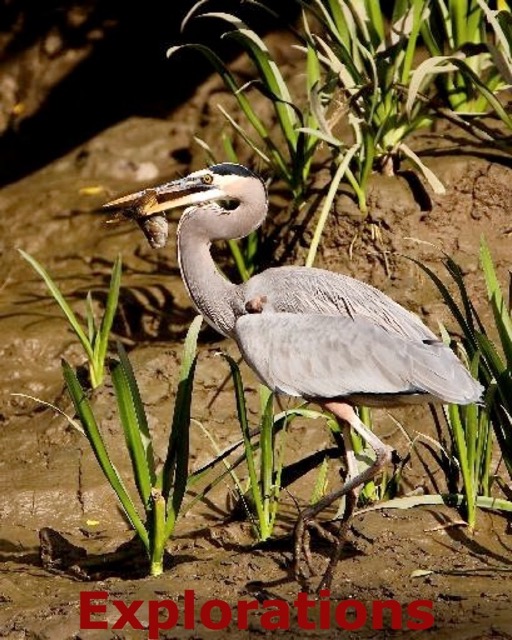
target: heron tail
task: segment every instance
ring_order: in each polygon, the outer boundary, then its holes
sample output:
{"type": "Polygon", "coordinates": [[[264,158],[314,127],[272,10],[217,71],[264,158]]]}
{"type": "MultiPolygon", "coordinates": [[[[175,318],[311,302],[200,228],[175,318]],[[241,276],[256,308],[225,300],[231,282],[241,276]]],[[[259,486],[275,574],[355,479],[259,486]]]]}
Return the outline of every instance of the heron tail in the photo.
{"type": "Polygon", "coordinates": [[[464,405],[480,401],[484,390],[483,386],[475,379],[447,345],[439,342],[425,344],[421,349],[422,353],[417,358],[413,358],[413,373],[414,383],[418,388],[435,396],[444,402],[464,405]]]}

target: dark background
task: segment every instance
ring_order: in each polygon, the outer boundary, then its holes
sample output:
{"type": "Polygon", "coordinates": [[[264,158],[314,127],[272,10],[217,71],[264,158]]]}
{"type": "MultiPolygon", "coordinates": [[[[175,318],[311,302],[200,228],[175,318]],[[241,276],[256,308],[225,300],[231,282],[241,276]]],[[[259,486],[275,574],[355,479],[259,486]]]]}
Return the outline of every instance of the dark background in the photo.
{"type": "MultiPolygon", "coordinates": [[[[0,12],[0,186],[20,178],[67,152],[105,128],[131,115],[167,117],[172,109],[190,96],[194,89],[213,70],[204,58],[194,52],[181,52],[171,60],[166,59],[166,51],[171,45],[189,42],[201,42],[212,46],[226,60],[236,55],[239,49],[221,36],[227,25],[221,21],[195,19],[190,21],[182,34],[180,28],[183,19],[196,0],[150,0],[134,3],[118,0],[59,1],[29,2],[25,0],[2,0],[0,12]]],[[[235,12],[260,34],[292,19],[298,10],[295,0],[284,0],[267,4],[280,12],[277,20],[246,2],[219,0],[208,3],[205,8],[209,10],[235,12]]]]}

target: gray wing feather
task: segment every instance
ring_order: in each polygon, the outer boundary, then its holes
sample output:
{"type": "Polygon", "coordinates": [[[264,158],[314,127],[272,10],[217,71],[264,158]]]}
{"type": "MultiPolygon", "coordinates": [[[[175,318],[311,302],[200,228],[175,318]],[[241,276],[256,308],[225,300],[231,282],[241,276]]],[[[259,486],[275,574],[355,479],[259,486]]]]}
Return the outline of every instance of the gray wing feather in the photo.
{"type": "Polygon", "coordinates": [[[253,277],[242,286],[245,303],[262,296],[266,297],[268,309],[277,312],[300,314],[318,314],[353,318],[365,318],[380,326],[388,332],[410,339],[438,339],[417,317],[376,288],[348,276],[316,268],[296,267],[280,267],[267,270],[253,277]]]}
{"type": "Polygon", "coordinates": [[[401,395],[420,393],[430,394],[443,401],[464,404],[479,400],[482,389],[448,347],[439,342],[427,344],[420,340],[412,341],[387,331],[380,326],[363,318],[351,318],[313,314],[261,313],[240,317],[236,323],[235,336],[242,354],[247,362],[269,388],[288,395],[315,398],[328,398],[382,394],[401,395]]]}

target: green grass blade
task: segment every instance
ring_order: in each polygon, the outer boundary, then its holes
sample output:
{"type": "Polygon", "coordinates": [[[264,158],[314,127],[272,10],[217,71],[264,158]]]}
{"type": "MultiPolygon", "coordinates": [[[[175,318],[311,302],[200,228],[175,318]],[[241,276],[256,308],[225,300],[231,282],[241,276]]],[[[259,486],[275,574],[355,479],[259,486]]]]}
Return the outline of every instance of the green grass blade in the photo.
{"type": "Polygon", "coordinates": [[[351,160],[358,149],[358,145],[353,145],[344,155],[342,159],[339,163],[334,177],[331,183],[320,214],[306,260],[306,266],[311,267],[314,262],[322,234],[332,205],[341,180],[345,174],[351,160]]]}
{"type": "Polygon", "coordinates": [[[342,141],[327,132],[324,132],[323,130],[306,127],[300,127],[299,132],[307,134],[310,139],[316,138],[319,142],[324,142],[332,147],[336,149],[341,149],[343,144],[342,141]]]}
{"type": "Polygon", "coordinates": [[[261,453],[261,466],[260,473],[263,498],[263,518],[261,536],[262,541],[266,539],[271,535],[270,523],[271,517],[272,498],[274,493],[274,449],[273,420],[273,395],[268,389],[264,388],[267,392],[262,396],[263,402],[263,406],[261,424],[260,445],[261,453]]]}
{"type": "Polygon", "coordinates": [[[80,341],[87,355],[89,361],[92,363],[94,359],[92,346],[73,311],[61,293],[58,287],[49,274],[37,260],[27,253],[20,249],[17,249],[25,260],[26,260],[44,281],[48,289],[67,319],[70,326],[80,341]]]}
{"type": "MultiPolygon", "coordinates": [[[[411,9],[412,25],[410,34],[406,35],[403,40],[406,44],[405,54],[402,66],[400,79],[401,83],[407,85],[409,81],[412,67],[417,51],[417,42],[420,34],[421,26],[428,18],[430,12],[424,0],[415,0],[411,9]]],[[[403,3],[395,2],[395,12],[399,4],[403,4],[400,11],[392,20],[396,20],[397,15],[402,15],[406,12],[406,8],[403,3]]]]}
{"type": "Polygon", "coordinates": [[[245,400],[245,395],[240,370],[235,360],[228,355],[223,353],[222,355],[228,362],[233,380],[236,400],[238,417],[244,441],[244,445],[246,457],[246,462],[248,470],[252,494],[257,515],[259,530],[260,534],[262,531],[262,525],[265,521],[264,514],[263,498],[259,482],[254,459],[254,449],[251,442],[250,434],[250,430],[247,417],[247,410],[245,400]]]}
{"type": "Polygon", "coordinates": [[[461,407],[451,404],[445,411],[451,434],[454,441],[456,452],[456,456],[460,466],[463,483],[463,488],[466,499],[465,507],[468,526],[473,531],[476,521],[476,505],[477,487],[475,481],[475,466],[476,426],[477,417],[475,405],[468,407],[461,407]]]}
{"type": "Polygon", "coordinates": [[[42,399],[28,394],[22,393],[11,393],[10,395],[17,397],[22,397],[30,400],[50,409],[57,414],[63,417],[71,427],[77,431],[82,435],[85,436],[85,432],[80,423],[57,406],[42,399]]]}
{"type": "Polygon", "coordinates": [[[164,561],[165,545],[167,540],[166,531],[166,504],[165,500],[158,489],[153,488],[151,492],[151,508],[149,513],[151,520],[149,525],[151,546],[150,553],[150,576],[158,576],[162,574],[164,570],[164,561]]]}
{"type": "Polygon", "coordinates": [[[63,374],[68,390],[76,411],[95,456],[105,476],[115,492],[130,523],[148,550],[149,550],[149,540],[148,533],[125,487],[117,470],[111,461],[95,418],[93,410],[81,385],[73,370],[67,362],[63,361],[63,374]]]}
{"type": "MultiPolygon", "coordinates": [[[[291,184],[292,180],[292,175],[286,158],[272,140],[269,134],[262,124],[262,130],[257,132],[261,138],[266,148],[268,155],[255,143],[247,133],[221,105],[216,106],[236,132],[256,154],[267,164],[271,165],[285,179],[287,183],[291,184]]],[[[235,95],[243,111],[245,109],[243,105],[247,103],[247,99],[244,95],[241,88],[235,95]]],[[[246,111],[244,112],[250,123],[254,125],[246,111]]]]}
{"type": "MultiPolygon", "coordinates": [[[[428,495],[408,496],[395,498],[391,500],[367,507],[359,512],[360,513],[385,509],[410,509],[418,506],[435,505],[446,505],[452,507],[463,505],[466,499],[465,495],[457,494],[430,494],[428,495]]],[[[476,505],[480,508],[499,511],[512,512],[512,501],[484,496],[478,496],[476,500],[476,505]]]]}
{"type": "Polygon", "coordinates": [[[456,284],[457,285],[465,314],[467,324],[472,334],[476,334],[475,325],[475,320],[479,329],[483,328],[478,315],[470,299],[464,280],[462,271],[459,265],[449,256],[445,254],[444,264],[446,268],[456,284]]]}
{"type": "Polygon", "coordinates": [[[351,60],[347,63],[344,59],[340,59],[333,48],[324,40],[318,36],[314,36],[311,43],[311,48],[314,49],[323,65],[337,74],[340,85],[352,94],[358,89],[360,80],[359,75],[354,68],[351,60]],[[322,50],[324,55],[319,54],[322,50]]]}
{"type": "Polygon", "coordinates": [[[512,369],[512,322],[508,308],[503,296],[501,288],[497,278],[492,259],[488,246],[483,237],[481,241],[480,255],[481,263],[487,288],[488,298],[492,308],[496,324],[509,370],[512,369]]]}
{"type": "Polygon", "coordinates": [[[376,48],[380,45],[379,44],[385,41],[385,34],[383,14],[380,6],[380,2],[376,2],[375,0],[364,0],[365,8],[370,29],[372,34],[371,38],[376,48]]]}
{"type": "Polygon", "coordinates": [[[451,62],[466,76],[468,76],[471,81],[476,88],[486,100],[502,121],[509,129],[512,129],[512,118],[504,107],[499,99],[488,86],[470,66],[465,60],[461,60],[457,58],[451,58],[451,62]]]}
{"type": "Polygon", "coordinates": [[[476,404],[471,404],[461,408],[461,413],[464,419],[465,424],[465,428],[464,428],[467,447],[468,467],[472,478],[472,486],[476,497],[478,486],[478,478],[477,471],[479,466],[480,466],[477,460],[477,454],[479,433],[478,429],[479,421],[478,409],[476,404]]]}
{"type": "Polygon", "coordinates": [[[195,50],[201,53],[210,63],[223,80],[229,91],[236,97],[243,112],[259,136],[265,140],[269,137],[268,132],[260,119],[252,107],[252,105],[243,92],[239,91],[239,87],[234,78],[222,61],[210,48],[200,44],[186,44],[169,48],[167,52],[167,57],[170,57],[180,50],[187,49],[195,50]]]}
{"type": "MultiPolygon", "coordinates": [[[[276,431],[272,426],[273,436],[274,462],[273,473],[272,500],[271,505],[269,528],[270,534],[272,533],[277,515],[279,504],[279,499],[282,487],[282,477],[284,465],[284,458],[287,429],[289,423],[287,415],[280,435],[279,446],[276,446],[276,431]]],[[[273,414],[272,418],[275,426],[275,417],[273,414]]]]}
{"type": "Polygon", "coordinates": [[[323,16],[323,25],[330,33],[338,36],[339,40],[343,43],[348,43],[351,41],[352,25],[347,24],[347,20],[342,8],[342,4],[337,0],[328,0],[324,2],[317,0],[316,4],[317,4],[323,16]]]}
{"type": "Polygon", "coordinates": [[[446,190],[444,186],[431,169],[428,168],[421,160],[418,155],[403,142],[401,142],[399,146],[400,151],[412,161],[416,167],[423,175],[428,182],[435,193],[442,195],[446,193],[446,190]]]}
{"type": "Polygon", "coordinates": [[[106,305],[104,313],[94,344],[94,358],[97,371],[103,378],[103,373],[109,338],[118,304],[121,279],[122,269],[122,259],[119,254],[114,263],[108,292],[106,305]]]}
{"type": "Polygon", "coordinates": [[[476,335],[478,346],[486,361],[489,363],[492,374],[495,378],[499,378],[502,374],[506,373],[507,369],[506,365],[502,358],[498,352],[495,345],[487,335],[481,334],[476,335]]]}
{"type": "MultiPolygon", "coordinates": [[[[213,462],[222,462],[226,472],[229,474],[238,493],[241,499],[244,500],[244,493],[241,481],[239,479],[235,471],[236,465],[231,465],[225,458],[224,452],[223,452],[213,436],[205,426],[201,423],[197,422],[204,435],[206,436],[212,445],[216,453],[216,457],[213,462]]],[[[196,478],[204,473],[199,474],[196,472],[189,475],[188,488],[196,481],[196,478]]],[[[190,507],[190,502],[187,506],[187,511],[190,507]]],[[[248,515],[251,515],[249,510],[247,510],[248,515]]],[[[223,473],[220,477],[224,477],[223,473]]]]}
{"type": "Polygon", "coordinates": [[[326,495],[328,483],[329,458],[325,457],[322,462],[320,466],[314,483],[313,488],[309,502],[310,505],[313,505],[318,502],[326,495]]]}
{"type": "Polygon", "coordinates": [[[350,12],[353,23],[351,26],[352,40],[357,47],[359,43],[364,43],[375,49],[370,33],[369,29],[372,25],[368,19],[367,11],[365,6],[366,0],[363,0],[363,2],[351,0],[344,0],[344,4],[346,4],[350,12]],[[357,33],[357,38],[353,38],[355,33],[357,33]],[[357,30],[354,31],[354,26],[357,30]]]}
{"type": "MultiPolygon", "coordinates": [[[[317,411],[301,407],[295,407],[274,415],[273,419],[274,423],[273,429],[275,433],[282,431],[296,417],[303,417],[311,420],[322,419],[328,419],[330,418],[319,411],[317,411]]],[[[244,438],[227,446],[213,459],[203,465],[194,471],[189,476],[189,487],[194,484],[216,465],[244,444],[244,438]]],[[[257,431],[249,434],[251,439],[257,435],[257,431]]],[[[233,463],[230,468],[235,468],[238,463],[233,463]]],[[[257,448],[258,444],[254,443],[254,448],[257,448]]]]}
{"type": "Polygon", "coordinates": [[[496,412],[501,419],[499,425],[494,425],[496,436],[500,445],[501,452],[510,477],[512,478],[512,416],[510,411],[505,406],[501,406],[499,411],[496,412]]]}
{"type": "Polygon", "coordinates": [[[491,477],[492,448],[493,442],[492,431],[488,414],[485,409],[479,410],[477,434],[478,432],[477,446],[475,454],[476,464],[476,476],[478,480],[477,491],[483,495],[490,495],[491,477]]]}
{"type": "Polygon", "coordinates": [[[423,22],[420,30],[421,36],[426,47],[431,57],[437,57],[442,55],[443,53],[442,43],[439,42],[434,35],[432,15],[431,15],[429,20],[423,22]]]}
{"type": "MultiPolygon", "coordinates": [[[[508,368],[498,352],[493,342],[485,335],[478,334],[477,337],[479,346],[484,360],[487,365],[490,377],[486,382],[489,384],[492,378],[497,385],[497,391],[499,396],[499,404],[496,397],[495,403],[502,405],[509,413],[512,412],[512,379],[510,375],[510,369],[508,368]]],[[[504,428],[501,419],[497,425],[493,419],[494,428],[504,428]]],[[[502,447],[502,451],[505,456],[509,455],[502,447]]],[[[512,432],[510,439],[512,445],[512,432]]]]}
{"type": "Polygon", "coordinates": [[[458,47],[468,41],[466,35],[468,6],[467,0],[448,0],[448,4],[449,12],[453,26],[453,30],[455,46],[458,47]]]}
{"type": "Polygon", "coordinates": [[[318,51],[317,48],[312,46],[313,37],[309,34],[308,41],[306,47],[306,86],[308,93],[314,92],[316,87],[320,86],[322,81],[322,77],[318,51]]]}
{"type": "Polygon", "coordinates": [[[236,29],[228,32],[225,35],[238,41],[251,56],[260,74],[269,90],[281,99],[278,101],[274,101],[273,105],[287,144],[292,151],[296,148],[297,135],[295,129],[298,123],[294,110],[290,106],[292,100],[285,82],[279,69],[272,58],[268,49],[259,36],[234,15],[220,12],[212,12],[200,16],[218,18],[226,21],[236,29]]]}
{"type": "Polygon", "coordinates": [[[118,405],[121,423],[130,457],[138,491],[142,502],[147,510],[150,504],[151,490],[155,482],[155,465],[149,429],[145,412],[131,364],[123,347],[119,342],[118,347],[119,362],[114,364],[111,370],[111,374],[118,405]]]}
{"type": "Polygon", "coordinates": [[[433,56],[422,62],[414,71],[411,76],[407,94],[407,98],[405,106],[406,111],[410,116],[413,110],[413,106],[417,103],[418,94],[425,91],[426,86],[431,80],[432,76],[438,76],[441,74],[447,74],[456,71],[456,67],[450,63],[453,57],[449,56],[437,55],[439,56],[433,56]]]}
{"type": "Polygon", "coordinates": [[[90,290],[86,297],[86,315],[87,323],[88,339],[91,344],[93,344],[97,330],[94,311],[92,294],[90,290]]]}
{"type": "Polygon", "coordinates": [[[230,162],[237,164],[241,163],[234,147],[232,138],[223,131],[222,138],[222,145],[226,159],[230,162]]]}
{"type": "Polygon", "coordinates": [[[486,41],[486,25],[484,20],[482,11],[478,1],[471,0],[468,10],[468,14],[466,20],[466,36],[469,41],[475,43],[481,43],[486,41]]]}
{"type": "Polygon", "coordinates": [[[489,7],[488,2],[484,2],[484,0],[476,0],[480,8],[485,14],[487,20],[492,28],[496,38],[496,40],[504,51],[506,57],[510,64],[511,58],[512,32],[510,21],[510,10],[496,13],[489,7]]]}
{"type": "Polygon", "coordinates": [[[162,493],[167,502],[167,514],[166,535],[167,539],[174,529],[175,523],[178,516],[187,486],[188,478],[189,446],[190,436],[189,432],[193,384],[197,357],[197,343],[199,331],[203,320],[202,316],[197,316],[191,324],[187,333],[184,346],[172,422],[168,452],[165,460],[161,479],[162,493]]]}
{"type": "MultiPolygon", "coordinates": [[[[341,45],[345,48],[345,43],[350,44],[353,39],[352,35],[355,31],[355,24],[348,11],[343,11],[342,3],[337,0],[317,0],[316,4],[319,8],[322,17],[321,22],[326,32],[337,41],[341,45]]],[[[346,48],[346,54],[350,56],[350,51],[346,48]]]]}
{"type": "Polygon", "coordinates": [[[242,251],[238,240],[229,240],[227,241],[236,266],[239,274],[243,281],[245,282],[250,278],[250,274],[242,251]]]}
{"type": "MultiPolygon", "coordinates": [[[[271,164],[271,157],[265,154],[247,133],[221,105],[216,106],[238,135],[240,135],[244,141],[255,153],[259,157],[267,164],[271,164]]],[[[272,159],[282,158],[281,154],[275,149],[273,144],[266,131],[262,139],[270,152],[272,159]]],[[[278,164],[281,166],[281,162],[285,168],[285,161],[281,160],[278,164]]],[[[243,95],[239,92],[236,97],[243,95]]]]}
{"type": "Polygon", "coordinates": [[[471,346],[470,357],[472,357],[474,352],[478,349],[476,338],[472,331],[470,326],[467,321],[465,316],[460,309],[458,305],[446,286],[435,272],[419,261],[413,258],[408,257],[408,259],[418,265],[430,278],[435,284],[452,315],[459,325],[466,339],[471,346]]]}
{"type": "Polygon", "coordinates": [[[461,465],[461,471],[464,479],[469,478],[468,457],[464,431],[458,405],[449,404],[445,411],[450,427],[451,432],[453,437],[457,452],[457,458],[461,465]]]}
{"type": "Polygon", "coordinates": [[[250,273],[252,274],[255,268],[255,259],[256,259],[259,247],[259,236],[258,231],[253,231],[247,236],[246,241],[246,252],[245,250],[248,266],[249,264],[250,273]]]}

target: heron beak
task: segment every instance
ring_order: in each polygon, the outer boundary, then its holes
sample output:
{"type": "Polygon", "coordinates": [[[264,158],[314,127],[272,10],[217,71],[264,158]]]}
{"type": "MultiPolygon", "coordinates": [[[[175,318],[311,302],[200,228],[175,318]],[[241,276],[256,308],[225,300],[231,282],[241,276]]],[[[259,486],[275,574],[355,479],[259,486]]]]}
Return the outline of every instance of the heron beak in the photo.
{"type": "Polygon", "coordinates": [[[114,213],[114,219],[119,219],[120,216],[131,219],[137,219],[149,217],[172,209],[185,207],[222,197],[222,192],[216,187],[204,183],[199,176],[192,175],[124,196],[104,204],[102,208],[114,213]]]}
{"type": "Polygon", "coordinates": [[[201,178],[202,172],[198,174],[192,174],[186,177],[124,196],[104,204],[102,208],[114,214],[106,221],[110,223],[117,222],[128,219],[135,220],[150,244],[154,248],[163,248],[166,244],[168,237],[168,223],[164,212],[172,209],[189,206],[217,198],[222,197],[222,191],[215,187],[204,183],[201,178]]]}

